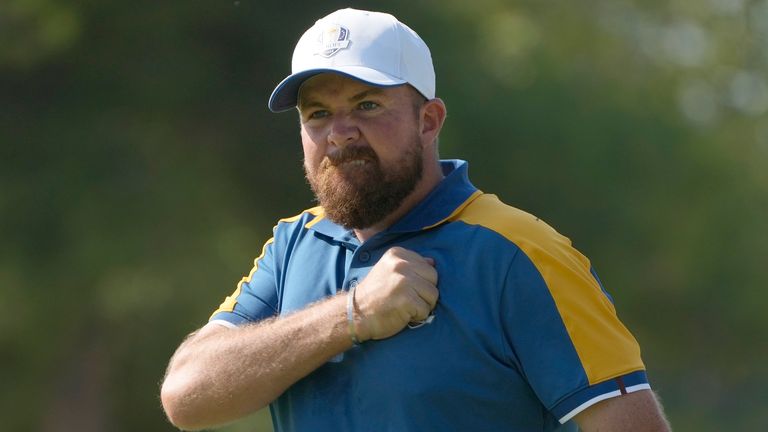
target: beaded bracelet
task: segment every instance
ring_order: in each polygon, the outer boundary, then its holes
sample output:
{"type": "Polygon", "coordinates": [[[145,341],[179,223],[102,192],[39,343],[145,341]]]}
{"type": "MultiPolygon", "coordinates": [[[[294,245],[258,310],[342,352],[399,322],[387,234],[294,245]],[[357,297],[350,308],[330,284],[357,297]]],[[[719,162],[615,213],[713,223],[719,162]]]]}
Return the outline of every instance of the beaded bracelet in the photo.
{"type": "Polygon", "coordinates": [[[354,298],[356,286],[352,286],[347,294],[347,312],[348,330],[352,343],[356,346],[360,344],[360,341],[357,336],[356,330],[356,326],[354,318],[354,298]]]}

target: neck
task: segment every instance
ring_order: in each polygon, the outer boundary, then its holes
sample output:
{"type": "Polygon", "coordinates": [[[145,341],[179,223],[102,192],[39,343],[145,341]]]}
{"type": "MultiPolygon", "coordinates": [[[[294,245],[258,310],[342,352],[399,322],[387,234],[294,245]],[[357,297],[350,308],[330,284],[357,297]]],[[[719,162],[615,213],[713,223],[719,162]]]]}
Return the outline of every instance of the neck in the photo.
{"type": "Polygon", "coordinates": [[[413,192],[407,197],[403,201],[397,209],[391,213],[378,223],[370,227],[363,229],[354,229],[354,232],[359,241],[362,243],[393,225],[423,200],[444,178],[439,161],[435,163],[425,167],[421,181],[416,186],[413,192]]]}

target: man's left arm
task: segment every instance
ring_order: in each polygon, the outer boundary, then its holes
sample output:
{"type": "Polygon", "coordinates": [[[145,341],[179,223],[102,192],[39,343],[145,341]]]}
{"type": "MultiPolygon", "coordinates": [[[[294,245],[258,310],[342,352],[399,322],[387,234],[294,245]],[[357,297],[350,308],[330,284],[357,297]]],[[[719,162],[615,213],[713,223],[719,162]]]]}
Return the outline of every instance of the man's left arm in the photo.
{"type": "Polygon", "coordinates": [[[574,420],[578,424],[581,431],[586,432],[611,432],[615,431],[628,432],[669,432],[671,428],[655,395],[651,390],[641,390],[635,392],[607,399],[591,406],[575,416],[574,420]]]}

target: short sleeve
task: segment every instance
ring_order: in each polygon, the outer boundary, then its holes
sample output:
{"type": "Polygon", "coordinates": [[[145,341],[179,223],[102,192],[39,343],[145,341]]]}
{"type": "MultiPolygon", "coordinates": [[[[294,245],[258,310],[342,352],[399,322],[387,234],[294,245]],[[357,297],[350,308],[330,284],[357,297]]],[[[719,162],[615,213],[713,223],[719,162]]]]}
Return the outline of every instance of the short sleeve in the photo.
{"type": "Polygon", "coordinates": [[[264,244],[261,255],[254,260],[254,265],[248,276],[243,278],[238,284],[234,292],[228,296],[211,316],[209,321],[225,321],[235,325],[240,325],[261,320],[278,314],[278,300],[275,274],[276,268],[274,248],[275,248],[274,237],[264,244]]]}
{"type": "Polygon", "coordinates": [[[544,406],[562,423],[601,400],[649,387],[638,343],[618,318],[612,301],[605,292],[586,258],[563,242],[548,251],[532,247],[517,253],[508,271],[502,301],[502,321],[512,363],[516,364],[544,406]]]}

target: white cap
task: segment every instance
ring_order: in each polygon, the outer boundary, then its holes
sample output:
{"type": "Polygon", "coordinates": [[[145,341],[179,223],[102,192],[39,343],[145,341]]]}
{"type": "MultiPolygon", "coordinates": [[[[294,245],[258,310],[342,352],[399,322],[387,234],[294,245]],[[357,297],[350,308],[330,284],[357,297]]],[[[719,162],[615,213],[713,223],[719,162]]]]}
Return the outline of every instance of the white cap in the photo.
{"type": "Polygon", "coordinates": [[[294,51],[292,62],[292,74],[279,83],[271,95],[268,106],[274,112],[280,112],[296,107],[299,89],[305,80],[317,74],[331,72],[354,78],[372,86],[395,86],[408,83],[428,99],[435,98],[435,75],[430,52],[426,44],[414,31],[390,14],[357,10],[349,8],[336,11],[319,20],[303,34],[294,51]]]}

